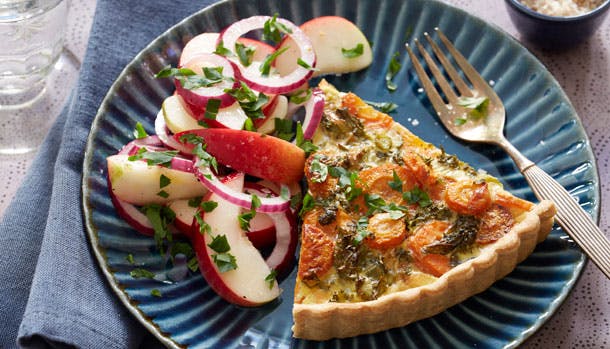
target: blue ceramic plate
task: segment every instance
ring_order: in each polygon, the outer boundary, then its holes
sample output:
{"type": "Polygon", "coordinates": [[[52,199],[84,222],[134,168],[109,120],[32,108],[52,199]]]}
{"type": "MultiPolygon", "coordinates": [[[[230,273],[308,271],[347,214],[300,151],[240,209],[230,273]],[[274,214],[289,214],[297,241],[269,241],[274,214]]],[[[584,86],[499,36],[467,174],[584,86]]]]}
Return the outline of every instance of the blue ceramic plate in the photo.
{"type": "Polygon", "coordinates": [[[599,185],[595,162],[587,137],[573,108],[559,85],[535,57],[502,31],[460,10],[435,1],[421,0],[350,0],[254,1],[238,0],[222,2],[203,10],[173,27],[154,41],[129,64],[112,87],[100,108],[92,128],[84,164],[85,172],[83,186],[85,218],[92,247],[110,284],[127,308],[168,347],[178,347],[329,348],[428,348],[439,347],[490,348],[515,347],[540,327],[554,312],[570,291],[582,270],[585,258],[558,227],[513,273],[484,292],[431,318],[378,334],[325,342],[314,342],[292,339],[291,334],[294,272],[281,283],[284,291],[279,301],[258,309],[246,309],[232,306],[215,295],[198,274],[190,274],[180,282],[133,279],[129,273],[135,267],[124,259],[132,253],[137,266],[145,267],[163,277],[172,273],[156,250],[152,239],[139,235],[116,215],[107,192],[105,159],[130,140],[136,122],[142,122],[148,130],[153,131],[152,122],[164,98],[173,92],[170,81],[154,79],[152,74],[167,64],[176,64],[182,47],[188,39],[200,32],[217,32],[236,20],[257,14],[278,14],[299,24],[320,15],[339,15],[354,21],[374,45],[374,64],[365,71],[329,79],[340,89],[354,91],[368,101],[395,101],[399,106],[393,117],[425,139],[498,177],[509,190],[522,197],[534,200],[532,192],[508,156],[496,147],[466,144],[451,137],[438,122],[406,57],[403,44],[439,26],[478,70],[489,80],[505,103],[508,114],[506,132],[509,139],[530,158],[563,184],[596,219],[599,211],[599,185]],[[393,52],[399,52],[402,67],[394,80],[400,88],[392,94],[385,87],[384,77],[393,52]],[[159,289],[163,297],[151,296],[152,289],[159,289]]]}

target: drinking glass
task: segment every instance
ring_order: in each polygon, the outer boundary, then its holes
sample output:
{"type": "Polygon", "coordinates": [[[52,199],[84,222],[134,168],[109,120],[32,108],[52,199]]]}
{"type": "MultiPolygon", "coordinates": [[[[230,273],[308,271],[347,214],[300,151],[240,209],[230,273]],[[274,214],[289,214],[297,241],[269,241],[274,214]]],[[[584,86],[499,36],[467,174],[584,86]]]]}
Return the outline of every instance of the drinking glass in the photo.
{"type": "Polygon", "coordinates": [[[50,105],[55,102],[58,94],[53,92],[61,89],[62,69],[66,69],[66,63],[59,62],[64,52],[64,34],[68,13],[68,4],[66,0],[0,0],[0,154],[17,154],[31,152],[41,143],[55,115],[50,115],[50,105]]]}

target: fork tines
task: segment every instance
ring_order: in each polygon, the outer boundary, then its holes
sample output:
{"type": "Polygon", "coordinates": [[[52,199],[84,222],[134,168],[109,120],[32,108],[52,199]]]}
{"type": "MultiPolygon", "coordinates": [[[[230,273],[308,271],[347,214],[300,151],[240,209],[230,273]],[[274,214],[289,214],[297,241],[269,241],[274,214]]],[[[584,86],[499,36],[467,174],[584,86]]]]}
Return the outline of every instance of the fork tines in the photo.
{"type": "MultiPolygon", "coordinates": [[[[437,111],[445,109],[445,104],[458,105],[458,96],[443,74],[434,60],[419,41],[416,38],[414,41],[421,55],[424,59],[429,69],[446,98],[448,103],[445,103],[443,99],[436,89],[433,83],[420,62],[415,55],[408,43],[405,45],[416,72],[433,106],[437,111]]],[[[439,29],[435,28],[436,33],[455,61],[476,91],[489,95],[489,86],[477,72],[439,29]]],[[[441,64],[452,81],[460,95],[466,97],[473,97],[473,91],[462,78],[438,45],[433,41],[428,33],[424,33],[424,36],[430,45],[436,57],[441,64]]]]}

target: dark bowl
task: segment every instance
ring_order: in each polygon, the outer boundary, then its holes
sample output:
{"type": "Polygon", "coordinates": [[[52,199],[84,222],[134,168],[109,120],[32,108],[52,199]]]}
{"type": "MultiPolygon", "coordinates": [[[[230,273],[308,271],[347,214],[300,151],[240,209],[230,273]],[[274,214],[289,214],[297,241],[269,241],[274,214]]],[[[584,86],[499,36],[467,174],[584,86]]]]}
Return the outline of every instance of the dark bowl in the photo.
{"type": "Polygon", "coordinates": [[[524,5],[518,0],[505,0],[506,6],[512,21],[516,27],[523,36],[525,40],[545,49],[561,50],[571,48],[577,46],[593,34],[601,24],[608,13],[610,8],[610,0],[605,1],[597,8],[587,13],[580,15],[568,17],[551,16],[539,13],[524,5]]]}

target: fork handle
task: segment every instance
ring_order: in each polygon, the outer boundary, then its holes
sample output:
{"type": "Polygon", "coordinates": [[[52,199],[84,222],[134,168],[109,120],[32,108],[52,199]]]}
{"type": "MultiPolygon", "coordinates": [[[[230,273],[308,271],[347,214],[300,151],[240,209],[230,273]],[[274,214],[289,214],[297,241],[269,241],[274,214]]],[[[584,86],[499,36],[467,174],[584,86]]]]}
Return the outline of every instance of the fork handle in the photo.
{"type": "Polygon", "coordinates": [[[590,215],[583,210],[574,197],[571,196],[568,191],[549,175],[536,165],[533,164],[521,171],[530,185],[533,191],[540,200],[546,199],[554,202],[557,209],[556,218],[557,222],[562,226],[567,233],[583,250],[603,273],[610,279],[610,241],[593,221],[590,215]]]}
{"type": "Polygon", "coordinates": [[[571,237],[602,272],[610,280],[610,241],[594,222],[591,217],[577,202],[562,185],[526,157],[504,137],[500,137],[498,143],[512,158],[519,169],[525,177],[533,191],[539,200],[552,200],[557,208],[556,220],[564,229],[567,234],[571,237]]]}

